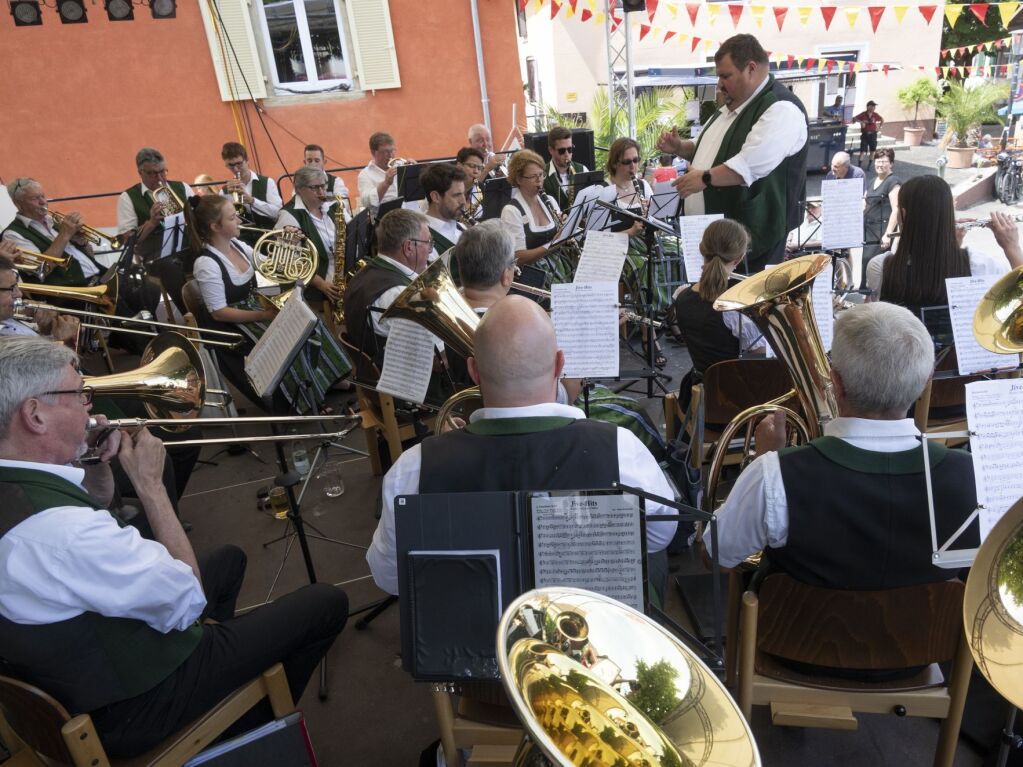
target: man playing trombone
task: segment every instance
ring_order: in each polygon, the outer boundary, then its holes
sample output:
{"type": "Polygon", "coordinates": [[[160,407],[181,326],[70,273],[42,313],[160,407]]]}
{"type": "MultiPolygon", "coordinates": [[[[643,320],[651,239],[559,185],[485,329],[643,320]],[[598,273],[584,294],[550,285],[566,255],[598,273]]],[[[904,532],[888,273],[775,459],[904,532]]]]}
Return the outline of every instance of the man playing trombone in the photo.
{"type": "Polygon", "coordinates": [[[13,260],[17,253],[13,244],[6,239],[0,243],[0,336],[26,336],[47,335],[63,343],[73,343],[77,340],[79,332],[79,322],[77,318],[48,311],[39,310],[34,312],[33,317],[37,330],[15,318],[15,302],[23,297],[19,287],[19,275],[13,260]]]}
{"type": "MultiPolygon", "coordinates": [[[[220,700],[279,661],[283,664],[294,701],[298,701],[311,675],[344,626],[349,611],[346,593],[326,584],[311,584],[240,617],[233,616],[246,565],[245,554],[235,546],[221,546],[197,556],[179,522],[161,482],[165,454],[163,445],[146,430],[110,432],[99,457],[105,462],[117,455],[136,488],[155,540],[144,540],[132,526],[122,527],[106,509],[114,486],[105,463],[86,472],[74,464],[85,448],[93,392],[83,385],[74,352],[47,339],[7,338],[0,340],[0,487],[6,499],[0,527],[0,647],[6,673],[44,689],[76,713],[89,713],[108,754],[125,758],[145,751],[216,705],[220,700]]],[[[239,721],[239,732],[273,717],[265,703],[239,721]]]]}
{"type": "Polygon", "coordinates": [[[79,287],[92,283],[104,270],[93,257],[91,245],[82,232],[82,219],[76,211],[62,217],[58,224],[51,215],[45,191],[39,182],[29,177],[19,177],[10,182],[6,187],[17,209],[16,216],[3,232],[3,239],[26,251],[31,251],[57,258],[72,257],[66,267],[58,265],[45,269],[44,281],[49,284],[79,287]]]}

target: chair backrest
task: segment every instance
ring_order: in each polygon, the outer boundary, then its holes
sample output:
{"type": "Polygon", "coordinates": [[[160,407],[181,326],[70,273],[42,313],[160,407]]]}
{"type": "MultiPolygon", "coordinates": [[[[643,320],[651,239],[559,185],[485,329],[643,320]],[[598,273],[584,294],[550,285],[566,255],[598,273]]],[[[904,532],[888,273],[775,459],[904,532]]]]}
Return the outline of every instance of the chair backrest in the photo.
{"type": "Polygon", "coordinates": [[[736,359],[718,362],[707,368],[703,377],[704,422],[709,426],[727,424],[733,417],[746,408],[763,403],[782,395],[794,387],[786,366],[779,359],[736,359]]]}
{"type": "Polygon", "coordinates": [[[361,349],[346,332],[342,332],[339,337],[339,341],[349,354],[354,364],[354,374],[351,380],[357,385],[373,389],[379,379],[380,372],[371,356],[361,349]]]}
{"type": "Polygon", "coordinates": [[[829,589],[806,585],[785,574],[774,574],[763,580],[758,592],[759,606],[757,630],[757,649],[775,656],[811,665],[850,669],[891,669],[917,667],[950,660],[954,657],[962,632],[962,608],[964,585],[961,581],[948,581],[872,592],[829,589]]]}
{"type": "Polygon", "coordinates": [[[182,297],[186,310],[196,318],[200,317],[200,311],[203,306],[203,301],[201,291],[197,280],[191,279],[185,283],[182,289],[182,297]]]}
{"type": "Polygon", "coordinates": [[[0,676],[0,711],[11,729],[24,743],[28,749],[51,760],[51,764],[72,765],[73,761],[62,738],[61,727],[70,720],[70,715],[60,703],[43,691],[33,686],[12,678],[0,676]]]}

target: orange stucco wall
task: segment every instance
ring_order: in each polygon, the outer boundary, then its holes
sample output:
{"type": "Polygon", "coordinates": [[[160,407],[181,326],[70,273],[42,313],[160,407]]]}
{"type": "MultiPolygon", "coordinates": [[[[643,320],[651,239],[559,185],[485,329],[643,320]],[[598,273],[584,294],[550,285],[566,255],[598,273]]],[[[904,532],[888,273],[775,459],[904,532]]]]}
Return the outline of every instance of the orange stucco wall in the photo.
{"type": "MultiPolygon", "coordinates": [[[[152,20],[147,7],[136,7],[134,21],[109,22],[100,2],[88,5],[89,23],[63,26],[52,8],[45,9],[43,26],[16,28],[6,8],[0,18],[0,51],[5,64],[0,85],[0,175],[5,181],[23,174],[41,179],[50,198],[120,190],[138,181],[133,160],[136,149],[147,144],[165,153],[171,177],[190,181],[200,172],[225,177],[218,150],[224,141],[238,140],[229,104],[221,101],[197,0],[179,0],[176,20],[152,20]]],[[[326,102],[267,107],[269,131],[290,171],[301,162],[303,142],[322,143],[328,155],[348,166],[368,162],[368,136],[383,129],[395,136],[400,157],[450,156],[464,143],[467,126],[483,119],[468,0],[391,0],[390,8],[402,87],[326,102]],[[280,125],[301,139],[291,138],[280,125]]],[[[519,122],[524,122],[513,0],[478,0],[495,142],[500,143],[511,128],[512,103],[518,103],[519,122]]],[[[249,158],[258,157],[259,170],[275,177],[284,173],[250,103],[246,108],[255,138],[249,158]]],[[[113,226],[115,202],[113,198],[53,207],[82,211],[89,223],[113,226]]],[[[345,180],[354,193],[354,173],[345,180]]]]}

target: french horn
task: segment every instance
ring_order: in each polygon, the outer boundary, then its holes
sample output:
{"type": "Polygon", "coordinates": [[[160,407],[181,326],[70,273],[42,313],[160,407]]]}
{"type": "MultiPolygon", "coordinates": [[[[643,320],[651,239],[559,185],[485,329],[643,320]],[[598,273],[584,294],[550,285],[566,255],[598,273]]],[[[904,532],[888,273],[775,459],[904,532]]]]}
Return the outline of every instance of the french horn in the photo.
{"type": "Polygon", "coordinates": [[[292,293],[294,283],[300,280],[306,285],[316,273],[317,261],[317,253],[311,242],[299,231],[290,228],[270,230],[264,233],[256,242],[253,248],[253,261],[255,269],[266,279],[279,285],[284,289],[277,295],[264,297],[280,310],[292,293]]]}

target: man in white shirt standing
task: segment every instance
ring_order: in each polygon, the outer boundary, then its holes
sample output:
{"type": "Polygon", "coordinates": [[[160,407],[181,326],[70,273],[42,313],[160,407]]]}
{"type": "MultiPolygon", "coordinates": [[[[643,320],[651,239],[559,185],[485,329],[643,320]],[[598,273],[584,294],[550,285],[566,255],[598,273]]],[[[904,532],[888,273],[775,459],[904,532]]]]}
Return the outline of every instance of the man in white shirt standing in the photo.
{"type": "Polygon", "coordinates": [[[685,215],[721,213],[748,226],[754,247],[747,264],[750,273],[783,260],[787,232],[799,225],[801,214],[799,203],[805,191],[807,139],[807,118],[805,108],[792,92],[769,73],[768,55],[753,35],[741,34],[725,40],[715,55],[719,91],[724,103],[707,122],[696,142],[681,139],[673,132],[665,132],[658,140],[658,150],[680,156],[691,162],[689,171],[673,184],[685,201],[685,215]]]}
{"type": "Polygon", "coordinates": [[[369,138],[369,146],[371,153],[371,160],[358,175],[358,188],[361,207],[370,208],[374,218],[380,204],[398,198],[397,179],[398,166],[390,164],[396,157],[396,146],[393,137],[385,132],[376,132],[369,138]]]}
{"type": "MultiPolygon", "coordinates": [[[[0,652],[6,673],[53,694],[71,713],[89,713],[108,754],[124,757],[142,753],[216,704],[219,700],[278,661],[283,663],[296,702],[319,662],[345,624],[348,608],[346,594],[325,584],[310,585],[237,619],[233,615],[245,567],[245,555],[239,548],[225,545],[197,558],[161,483],[165,453],[162,444],[146,430],[110,433],[98,456],[105,463],[116,454],[136,489],[156,540],[144,540],[133,527],[123,527],[105,510],[114,489],[109,468],[104,465],[85,471],[74,464],[85,450],[92,391],[83,384],[74,352],[46,338],[14,337],[0,339],[0,489],[5,499],[0,518],[0,652]]],[[[254,709],[238,726],[248,728],[273,716],[268,707],[254,709]]]]}

